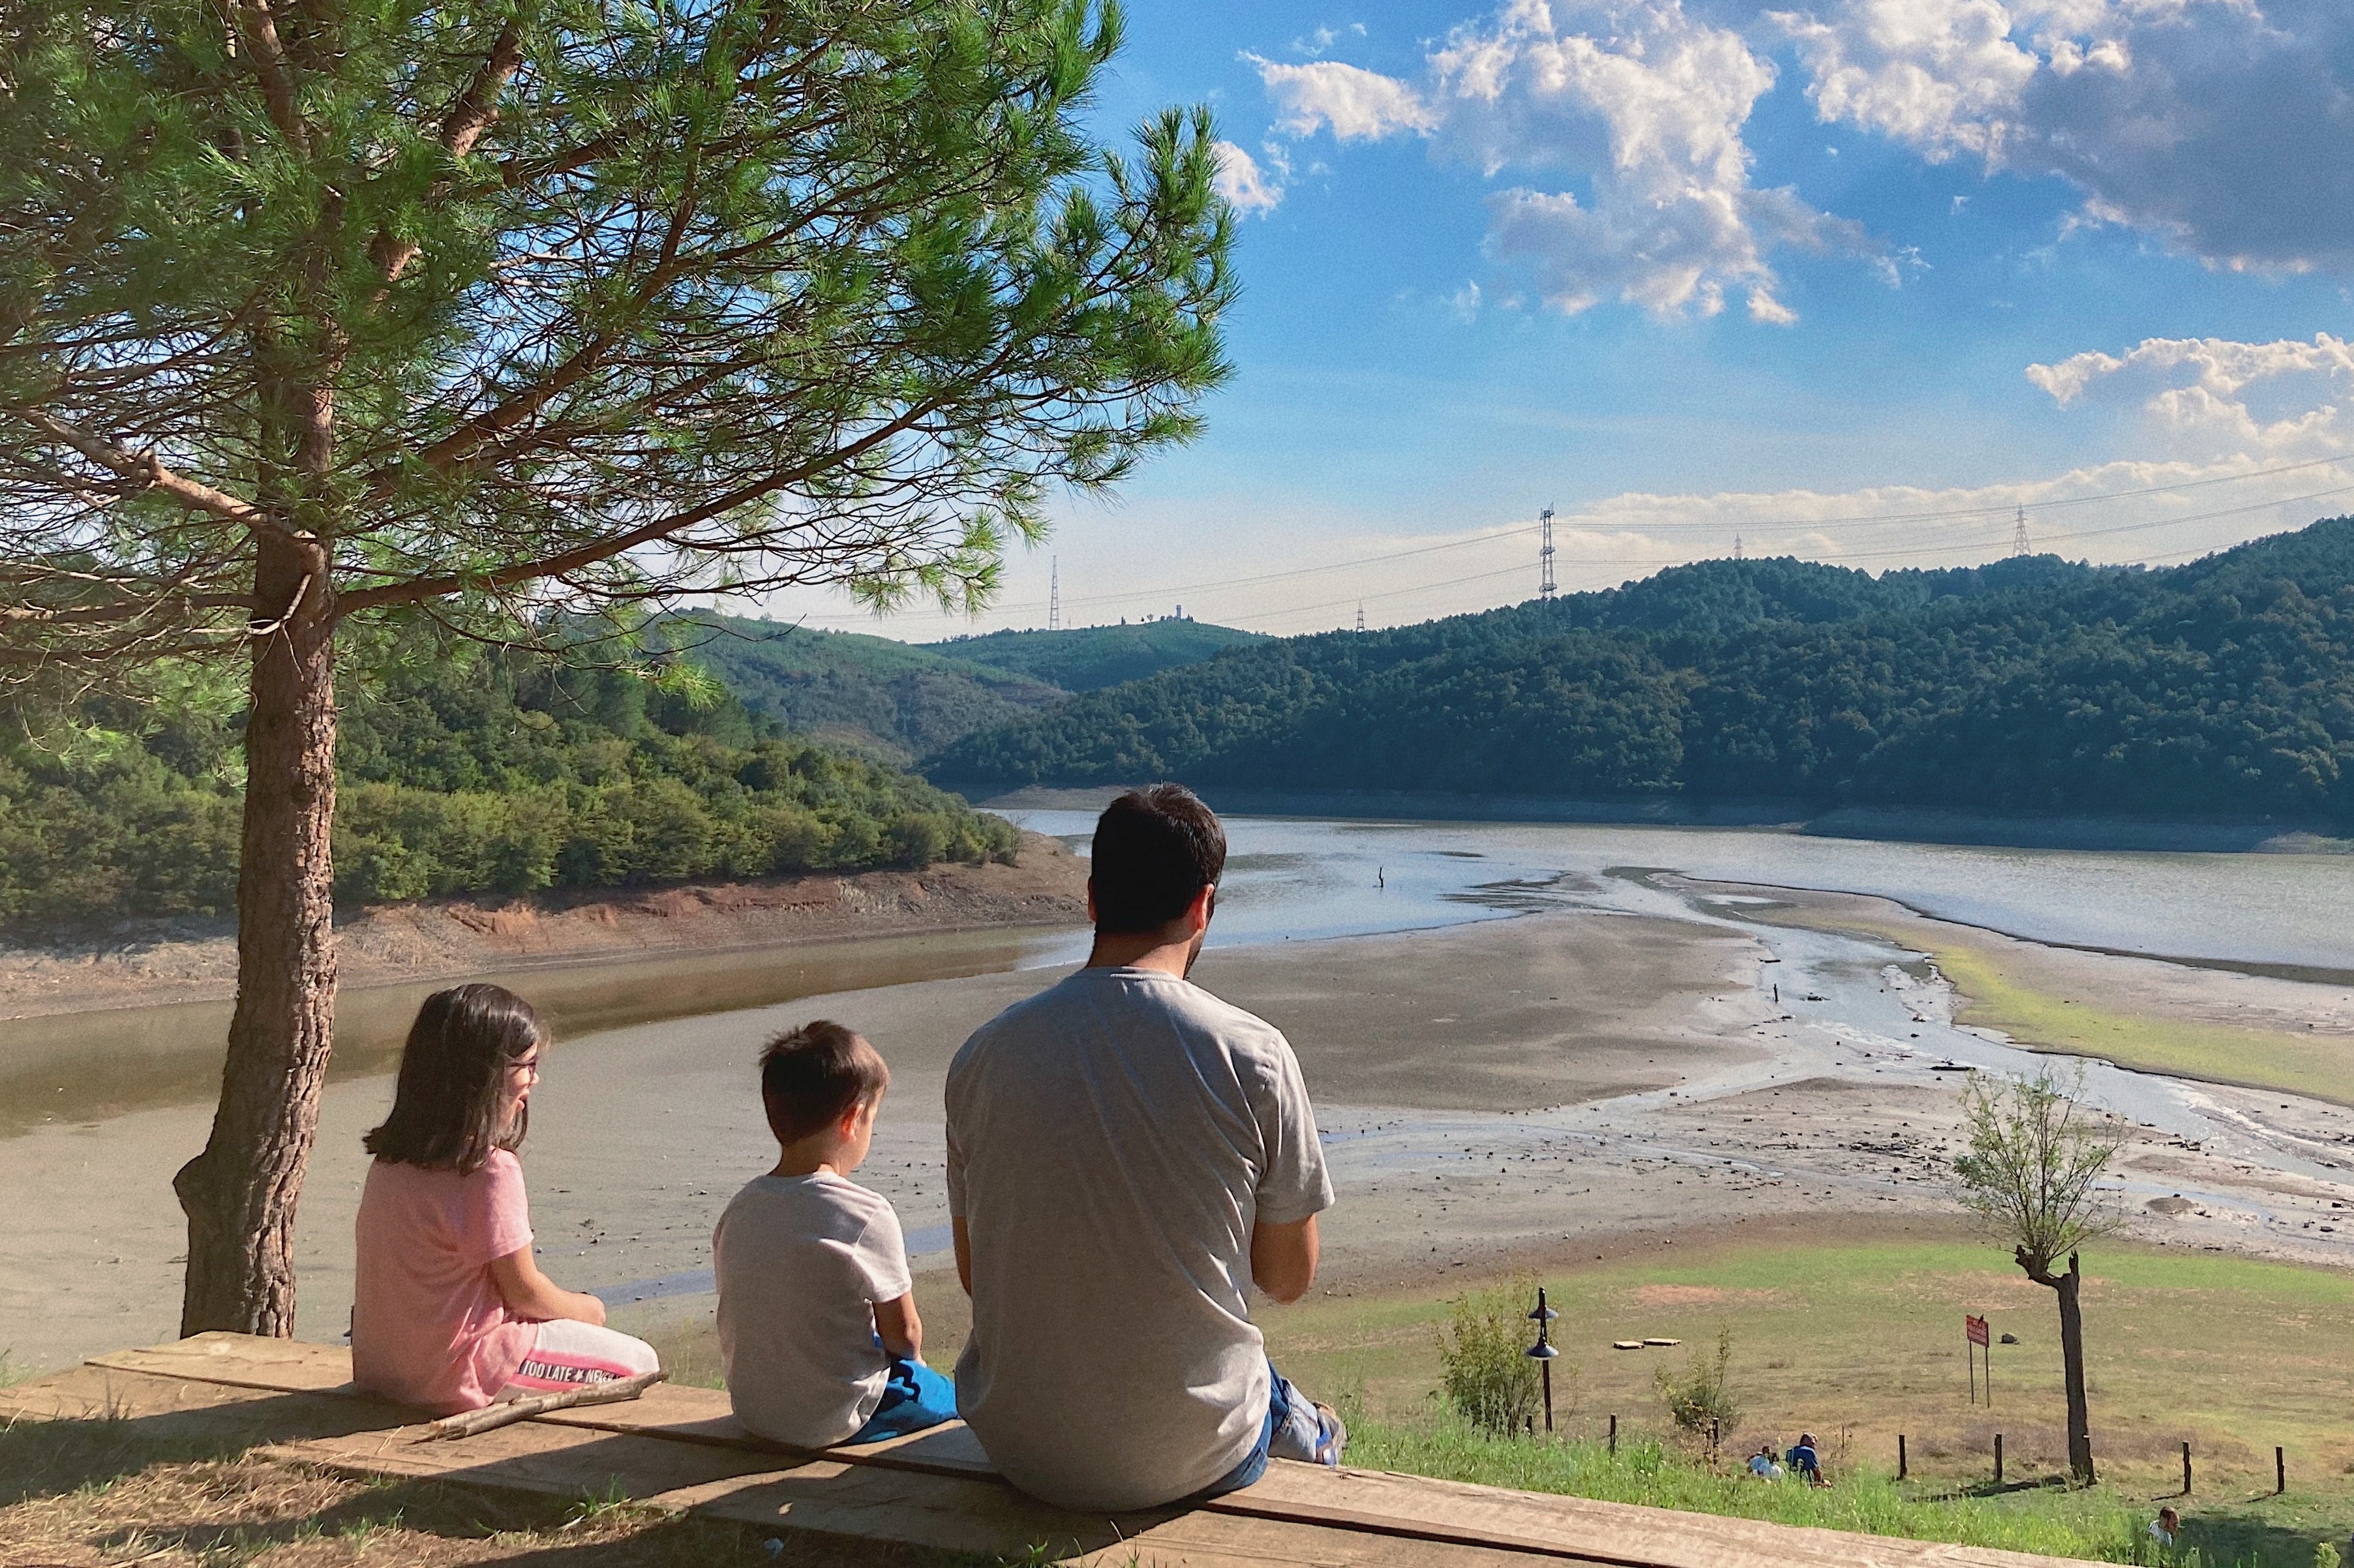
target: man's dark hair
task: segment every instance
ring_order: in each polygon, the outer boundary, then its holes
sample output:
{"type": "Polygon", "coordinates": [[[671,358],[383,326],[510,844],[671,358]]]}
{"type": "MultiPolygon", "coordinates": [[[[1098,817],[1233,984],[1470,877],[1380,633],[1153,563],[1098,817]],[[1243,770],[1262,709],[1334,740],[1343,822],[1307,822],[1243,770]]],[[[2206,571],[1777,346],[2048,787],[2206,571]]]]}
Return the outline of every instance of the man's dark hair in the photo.
{"type": "Polygon", "coordinates": [[[397,1080],[395,1106],[385,1122],[364,1136],[365,1150],[380,1160],[470,1173],[481,1168],[494,1150],[519,1148],[527,1129],[527,1103],[504,1127],[498,1118],[509,1065],[546,1047],[548,1032],[525,999],[495,984],[472,983],[433,993],[422,1004],[405,1042],[397,1080]]]}
{"type": "Polygon", "coordinates": [[[890,1074],[879,1053],[856,1033],[832,1021],[814,1021],[775,1037],[763,1048],[759,1060],[763,1105],[770,1128],[780,1144],[790,1144],[832,1125],[854,1107],[877,1097],[888,1086],[890,1074]]]}
{"type": "Polygon", "coordinates": [[[1225,835],[1215,814],[1181,784],[1162,783],[1119,796],[1100,815],[1093,842],[1090,885],[1095,898],[1097,930],[1108,934],[1138,934],[1160,930],[1182,915],[1204,887],[1214,885],[1222,875],[1226,855],[1225,835]]]}

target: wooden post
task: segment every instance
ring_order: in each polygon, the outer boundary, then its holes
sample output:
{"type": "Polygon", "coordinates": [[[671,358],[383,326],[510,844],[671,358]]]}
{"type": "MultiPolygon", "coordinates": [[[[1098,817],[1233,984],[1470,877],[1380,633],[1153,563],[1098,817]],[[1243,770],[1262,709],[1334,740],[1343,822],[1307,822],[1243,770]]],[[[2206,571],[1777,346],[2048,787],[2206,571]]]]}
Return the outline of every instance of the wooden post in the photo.
{"type": "Polygon", "coordinates": [[[1901,1432],[1898,1436],[1898,1457],[1899,1464],[1898,1479],[1903,1480],[1908,1478],[1908,1458],[1906,1438],[1901,1432]]]}
{"type": "Polygon", "coordinates": [[[1997,1485],[2002,1484],[2004,1474],[2003,1453],[2003,1435],[1998,1432],[1994,1436],[1994,1480],[1997,1485]]]}
{"type": "Polygon", "coordinates": [[[2285,1447],[2275,1446],[2276,1489],[2275,1495],[2283,1495],[2285,1491],[2285,1447]]]}
{"type": "Polygon", "coordinates": [[[2187,1498],[2192,1492],[2192,1462],[2190,1443],[2186,1439],[2181,1445],[2182,1478],[2182,1495],[2187,1498]]]}
{"type": "Polygon", "coordinates": [[[1609,1416],[1607,1444],[1608,1454],[1615,1457],[1618,1446],[1618,1415],[1614,1413],[1609,1416]]]}

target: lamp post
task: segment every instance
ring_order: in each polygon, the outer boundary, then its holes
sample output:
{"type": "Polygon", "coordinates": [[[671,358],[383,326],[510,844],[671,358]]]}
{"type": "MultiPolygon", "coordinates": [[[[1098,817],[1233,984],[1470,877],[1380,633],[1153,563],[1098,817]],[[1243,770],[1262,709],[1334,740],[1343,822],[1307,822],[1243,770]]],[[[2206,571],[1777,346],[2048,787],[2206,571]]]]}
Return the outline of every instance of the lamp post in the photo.
{"type": "Polygon", "coordinates": [[[1546,1432],[1550,1436],[1554,1430],[1553,1391],[1550,1361],[1558,1356],[1559,1351],[1550,1340],[1550,1323],[1560,1315],[1548,1306],[1545,1287],[1539,1286],[1536,1308],[1526,1316],[1538,1325],[1538,1341],[1524,1352],[1530,1358],[1538,1360],[1541,1367],[1546,1432]]]}

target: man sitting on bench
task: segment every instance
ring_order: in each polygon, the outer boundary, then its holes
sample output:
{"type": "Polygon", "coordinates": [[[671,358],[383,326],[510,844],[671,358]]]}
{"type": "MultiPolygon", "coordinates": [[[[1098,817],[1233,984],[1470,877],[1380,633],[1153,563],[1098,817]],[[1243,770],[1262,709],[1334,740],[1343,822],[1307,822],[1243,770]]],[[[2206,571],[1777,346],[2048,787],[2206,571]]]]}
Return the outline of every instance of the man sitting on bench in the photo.
{"type": "Polygon", "coordinates": [[[1087,967],[977,1030],[951,1062],[947,1083],[948,1183],[958,1272],[972,1301],[972,1331],[957,1368],[958,1409],[1007,1478],[1044,1500],[1089,1511],[1139,1509],[1251,1485],[1273,1456],[1337,1465],[1346,1435],[1329,1407],[1311,1404],[1271,1367],[1245,1298],[1250,1283],[1281,1303],[1304,1296],[1318,1266],[1317,1213],[1332,1203],[1311,1108],[1294,1054],[1278,1030],[1191,984],[1226,855],[1216,816],[1182,787],[1163,785],[1121,796],[1099,818],[1088,900],[1097,937],[1087,967]]]}

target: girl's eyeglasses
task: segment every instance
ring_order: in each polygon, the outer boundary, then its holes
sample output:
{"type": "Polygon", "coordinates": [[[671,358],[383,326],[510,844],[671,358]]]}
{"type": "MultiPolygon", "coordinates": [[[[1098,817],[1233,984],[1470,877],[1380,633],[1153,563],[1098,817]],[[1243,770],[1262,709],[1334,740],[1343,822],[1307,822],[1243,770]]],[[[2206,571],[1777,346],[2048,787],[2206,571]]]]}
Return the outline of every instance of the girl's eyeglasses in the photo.
{"type": "Polygon", "coordinates": [[[508,1073],[520,1075],[535,1081],[540,1075],[538,1056],[535,1054],[530,1057],[512,1060],[507,1065],[508,1073]]]}

